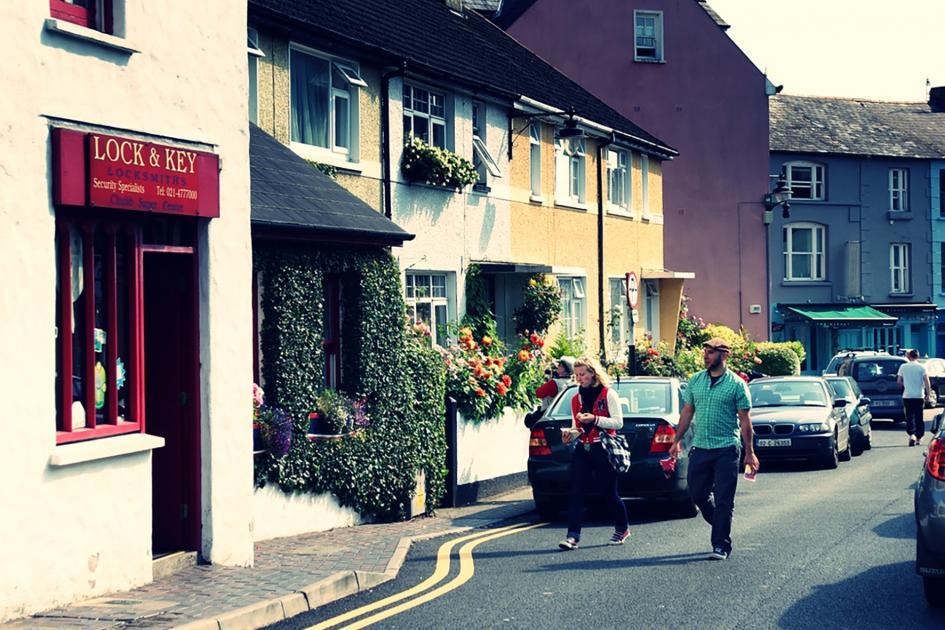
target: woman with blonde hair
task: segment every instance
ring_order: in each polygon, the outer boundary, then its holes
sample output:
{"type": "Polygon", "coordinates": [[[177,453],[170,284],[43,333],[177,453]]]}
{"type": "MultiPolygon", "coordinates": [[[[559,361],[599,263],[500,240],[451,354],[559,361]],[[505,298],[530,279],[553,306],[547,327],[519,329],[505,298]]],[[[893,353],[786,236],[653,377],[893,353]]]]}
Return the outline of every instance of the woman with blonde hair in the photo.
{"type": "Polygon", "coordinates": [[[571,488],[567,535],[558,545],[563,550],[573,550],[579,546],[586,495],[594,479],[608,503],[612,513],[614,524],[614,532],[608,544],[621,545],[630,536],[626,509],[617,491],[617,473],[611,465],[601,441],[600,432],[606,431],[613,436],[623,425],[620,403],[616,392],[609,387],[610,380],[606,372],[596,359],[585,357],[574,362],[574,375],[580,387],[571,402],[574,427],[562,429],[562,438],[565,444],[577,439],[571,466],[571,488]]]}

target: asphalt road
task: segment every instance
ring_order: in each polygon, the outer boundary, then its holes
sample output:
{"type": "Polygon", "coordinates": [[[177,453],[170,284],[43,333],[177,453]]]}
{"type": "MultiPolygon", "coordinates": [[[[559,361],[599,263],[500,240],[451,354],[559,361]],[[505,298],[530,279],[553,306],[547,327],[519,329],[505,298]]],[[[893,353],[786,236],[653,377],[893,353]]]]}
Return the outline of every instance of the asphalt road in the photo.
{"type": "MultiPolygon", "coordinates": [[[[652,628],[665,627],[732,628],[945,628],[945,611],[928,610],[914,568],[913,484],[923,464],[922,448],[908,448],[902,425],[874,421],[873,449],[834,470],[817,470],[800,464],[764,465],[755,483],[740,481],[736,501],[732,558],[721,562],[705,560],[709,547],[709,527],[701,518],[671,519],[648,505],[630,504],[632,537],[623,547],[606,546],[612,528],[601,517],[591,518],[578,551],[561,552],[555,546],[565,533],[559,522],[484,542],[473,551],[475,573],[469,581],[439,597],[370,626],[381,628],[652,628]]],[[[441,538],[414,545],[397,580],[280,624],[278,628],[303,628],[417,585],[433,573],[438,548],[450,539],[441,538]]],[[[455,550],[450,576],[458,574],[455,550]]]]}

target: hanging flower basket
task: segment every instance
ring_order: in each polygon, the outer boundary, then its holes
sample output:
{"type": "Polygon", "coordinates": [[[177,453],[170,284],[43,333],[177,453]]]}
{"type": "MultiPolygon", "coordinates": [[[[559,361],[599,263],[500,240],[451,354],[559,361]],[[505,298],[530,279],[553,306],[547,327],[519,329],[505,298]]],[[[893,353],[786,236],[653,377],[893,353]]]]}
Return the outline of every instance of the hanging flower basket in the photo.
{"type": "Polygon", "coordinates": [[[448,150],[427,144],[420,138],[413,137],[405,144],[401,164],[401,171],[407,181],[448,188],[461,189],[478,181],[478,173],[470,161],[448,150]]]}

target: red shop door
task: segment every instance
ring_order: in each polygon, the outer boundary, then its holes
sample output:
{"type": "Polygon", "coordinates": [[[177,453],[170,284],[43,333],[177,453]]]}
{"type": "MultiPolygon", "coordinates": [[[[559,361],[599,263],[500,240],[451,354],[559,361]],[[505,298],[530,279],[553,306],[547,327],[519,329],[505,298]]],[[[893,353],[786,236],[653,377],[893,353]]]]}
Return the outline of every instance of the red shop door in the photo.
{"type": "Polygon", "coordinates": [[[200,436],[198,370],[199,362],[195,256],[189,252],[146,251],[144,255],[144,338],[146,431],[165,439],[165,446],[152,452],[152,479],[153,551],[155,555],[182,550],[200,550],[200,436]]]}

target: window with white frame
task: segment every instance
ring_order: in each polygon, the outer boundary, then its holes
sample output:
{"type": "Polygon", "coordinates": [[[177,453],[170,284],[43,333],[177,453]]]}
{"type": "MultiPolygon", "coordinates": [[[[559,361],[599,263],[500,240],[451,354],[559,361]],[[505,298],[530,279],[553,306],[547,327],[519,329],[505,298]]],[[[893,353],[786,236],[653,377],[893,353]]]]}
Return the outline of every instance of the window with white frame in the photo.
{"type": "Polygon", "coordinates": [[[627,346],[629,342],[629,309],[626,299],[626,278],[609,278],[610,309],[608,313],[608,319],[607,326],[609,330],[609,334],[611,349],[614,353],[619,355],[627,346]]]}
{"type": "Polygon", "coordinates": [[[608,198],[610,209],[629,214],[631,199],[631,180],[630,153],[622,150],[608,150],[607,163],[608,198]]]}
{"type": "Polygon", "coordinates": [[[449,302],[447,286],[447,275],[440,273],[423,273],[407,272],[405,280],[405,286],[407,313],[411,320],[423,322],[430,328],[433,337],[433,341],[439,345],[446,345],[446,327],[449,321],[449,302]]]}
{"type": "Polygon", "coordinates": [[[559,200],[567,202],[580,204],[584,202],[585,196],[585,139],[581,138],[574,138],[556,139],[556,194],[559,200]]]}
{"type": "Polygon", "coordinates": [[[890,246],[890,293],[897,293],[906,294],[911,292],[910,263],[910,244],[906,243],[892,243],[890,246]]]}
{"type": "Polygon", "coordinates": [[[645,333],[651,337],[655,342],[659,342],[660,330],[660,307],[659,284],[658,280],[643,280],[644,304],[644,325],[645,333]]]}
{"type": "Polygon", "coordinates": [[[541,124],[537,122],[530,123],[530,178],[531,196],[540,197],[542,193],[541,188],[541,124]]]}
{"type": "Polygon", "coordinates": [[[354,63],[336,59],[292,46],[290,53],[291,111],[291,142],[327,149],[353,157],[357,138],[358,98],[359,88],[367,86],[354,63]]]}
{"type": "Polygon", "coordinates": [[[566,335],[571,338],[576,337],[583,332],[585,325],[586,300],[585,293],[585,279],[581,277],[558,277],[558,283],[561,290],[562,306],[562,324],[566,335]]]}
{"type": "Polygon", "coordinates": [[[908,169],[902,168],[889,168],[889,211],[909,211],[909,206],[908,194],[909,174],[908,169]]]}
{"type": "Polygon", "coordinates": [[[783,244],[785,271],[784,279],[788,281],[816,281],[825,279],[824,251],[825,247],[825,229],[822,225],[807,223],[796,223],[788,225],[783,228],[783,244]]]}
{"type": "Polygon", "coordinates": [[[265,56],[259,46],[259,36],[257,30],[250,27],[248,30],[247,42],[248,64],[248,97],[249,119],[253,123],[258,124],[258,94],[257,71],[257,63],[258,59],[265,56]]]}
{"type": "Polygon", "coordinates": [[[823,165],[801,161],[789,162],[785,165],[786,177],[791,199],[824,200],[825,180],[825,170],[823,165]]]}
{"type": "Polygon", "coordinates": [[[649,189],[649,157],[642,153],[640,157],[641,175],[642,216],[647,217],[650,212],[649,189]]]}
{"type": "Polygon", "coordinates": [[[635,29],[634,61],[660,61],[664,60],[663,47],[663,13],[658,11],[634,11],[635,29]]]}
{"type": "Polygon", "coordinates": [[[404,138],[414,137],[419,138],[428,144],[442,148],[446,148],[446,132],[447,128],[446,113],[446,99],[445,94],[410,85],[405,83],[403,91],[403,104],[404,138]]]}
{"type": "Polygon", "coordinates": [[[486,143],[487,120],[486,115],[487,109],[485,104],[480,102],[472,102],[472,144],[473,164],[478,174],[478,179],[475,185],[480,188],[487,187],[489,176],[499,177],[500,173],[497,163],[488,150],[486,143]]]}

